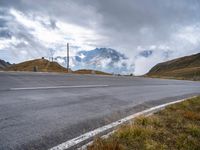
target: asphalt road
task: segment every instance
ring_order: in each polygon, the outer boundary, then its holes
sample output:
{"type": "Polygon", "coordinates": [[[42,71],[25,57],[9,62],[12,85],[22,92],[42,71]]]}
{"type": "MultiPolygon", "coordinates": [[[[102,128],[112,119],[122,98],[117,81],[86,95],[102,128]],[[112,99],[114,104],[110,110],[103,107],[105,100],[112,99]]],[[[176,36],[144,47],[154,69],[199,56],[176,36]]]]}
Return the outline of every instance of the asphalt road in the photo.
{"type": "Polygon", "coordinates": [[[122,118],[131,114],[150,107],[179,99],[200,94],[200,82],[169,80],[131,77],[95,76],[97,75],[71,75],[48,73],[13,73],[0,72],[0,150],[19,149],[47,149],[80,135],[91,130],[122,118]]]}

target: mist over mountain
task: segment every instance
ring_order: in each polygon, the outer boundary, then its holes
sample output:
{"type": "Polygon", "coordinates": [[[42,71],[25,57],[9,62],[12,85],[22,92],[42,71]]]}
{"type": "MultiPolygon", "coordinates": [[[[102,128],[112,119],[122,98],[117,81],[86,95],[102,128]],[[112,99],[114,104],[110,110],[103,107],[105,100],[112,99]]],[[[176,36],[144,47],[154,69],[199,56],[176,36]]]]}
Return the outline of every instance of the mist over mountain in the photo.
{"type": "MultiPolygon", "coordinates": [[[[129,63],[129,58],[116,50],[109,48],[96,48],[96,49],[88,51],[82,50],[83,51],[78,51],[75,56],[71,57],[70,58],[70,66],[73,70],[82,69],[89,69],[100,70],[105,72],[114,73],[132,73],[134,70],[134,65],[129,63]]],[[[61,64],[61,65],[66,66],[66,57],[58,56],[54,59],[57,61],[61,64]]]]}

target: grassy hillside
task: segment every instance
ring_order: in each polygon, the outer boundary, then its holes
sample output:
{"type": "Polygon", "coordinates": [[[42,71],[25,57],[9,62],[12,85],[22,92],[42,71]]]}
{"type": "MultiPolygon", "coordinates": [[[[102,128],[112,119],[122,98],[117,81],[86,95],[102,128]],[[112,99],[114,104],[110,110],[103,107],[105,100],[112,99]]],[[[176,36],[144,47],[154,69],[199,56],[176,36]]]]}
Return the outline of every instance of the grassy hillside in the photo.
{"type": "Polygon", "coordinates": [[[147,117],[142,116],[138,118],[131,123],[121,127],[115,132],[106,139],[97,138],[92,145],[88,146],[87,150],[199,150],[200,148],[200,96],[180,103],[169,106],[165,109],[151,116],[147,117]]]}
{"type": "Polygon", "coordinates": [[[200,80],[200,53],[194,55],[183,57],[169,61],[161,63],[158,64],[151,69],[146,75],[146,76],[151,77],[171,78],[182,79],[196,80],[200,80]]]}
{"type": "Polygon", "coordinates": [[[74,71],[74,73],[79,74],[94,74],[105,75],[109,75],[111,74],[107,73],[101,71],[93,70],[86,69],[82,69],[80,70],[74,71]]]}
{"type": "MultiPolygon", "coordinates": [[[[32,60],[24,62],[17,64],[12,65],[6,68],[3,69],[6,71],[34,71],[34,68],[37,68],[37,71],[40,72],[61,72],[66,73],[68,72],[66,68],[63,67],[56,62],[51,62],[45,59],[34,59],[36,60],[32,60]]],[[[91,74],[106,75],[110,75],[110,74],[103,72],[95,70],[91,70],[84,69],[80,70],[74,71],[70,71],[71,73],[82,74],[91,74]]]]}
{"type": "Polygon", "coordinates": [[[67,69],[63,67],[56,62],[51,62],[45,59],[34,59],[36,60],[32,60],[28,61],[13,65],[7,68],[6,67],[6,71],[34,71],[34,67],[36,67],[38,72],[67,72],[67,69]]]}

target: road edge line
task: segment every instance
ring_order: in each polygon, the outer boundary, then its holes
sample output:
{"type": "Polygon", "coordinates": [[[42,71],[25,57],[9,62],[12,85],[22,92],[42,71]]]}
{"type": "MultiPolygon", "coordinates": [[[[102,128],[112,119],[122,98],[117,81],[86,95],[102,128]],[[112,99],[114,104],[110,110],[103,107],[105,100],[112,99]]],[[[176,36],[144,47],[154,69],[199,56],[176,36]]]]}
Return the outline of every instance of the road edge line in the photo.
{"type": "MultiPolygon", "coordinates": [[[[121,119],[117,121],[113,122],[109,124],[98,128],[92,131],[90,131],[77,137],[62,143],[56,146],[49,149],[50,150],[65,150],[77,145],[82,142],[83,142],[100,134],[114,128],[131,120],[139,116],[144,115],[148,115],[156,112],[166,107],[167,106],[174,104],[179,103],[186,100],[197,97],[198,96],[194,96],[190,97],[167,103],[152,107],[148,109],[136,113],[121,119]]],[[[90,142],[86,142],[88,143],[84,145],[86,145],[90,142]]],[[[113,132],[112,130],[111,132],[113,132]]],[[[108,132],[107,134],[109,134],[108,132]]]]}
{"type": "Polygon", "coordinates": [[[10,88],[9,90],[13,91],[26,90],[38,90],[53,89],[60,89],[75,88],[88,88],[103,87],[107,87],[110,85],[77,85],[75,86],[56,86],[42,87],[32,87],[18,88],[10,88]]]}

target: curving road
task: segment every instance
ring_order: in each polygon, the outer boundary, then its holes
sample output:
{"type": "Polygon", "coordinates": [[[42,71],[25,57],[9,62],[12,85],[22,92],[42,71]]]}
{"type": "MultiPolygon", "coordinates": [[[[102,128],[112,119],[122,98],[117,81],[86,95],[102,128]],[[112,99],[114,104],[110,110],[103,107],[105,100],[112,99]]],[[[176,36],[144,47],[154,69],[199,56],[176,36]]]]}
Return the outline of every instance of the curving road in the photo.
{"type": "Polygon", "coordinates": [[[55,73],[30,73],[0,72],[0,150],[29,149],[47,149],[101,126],[117,120],[121,118],[150,107],[179,99],[188,97],[200,94],[200,82],[157,79],[130,77],[123,77],[88,75],[57,74],[55,73]]]}

